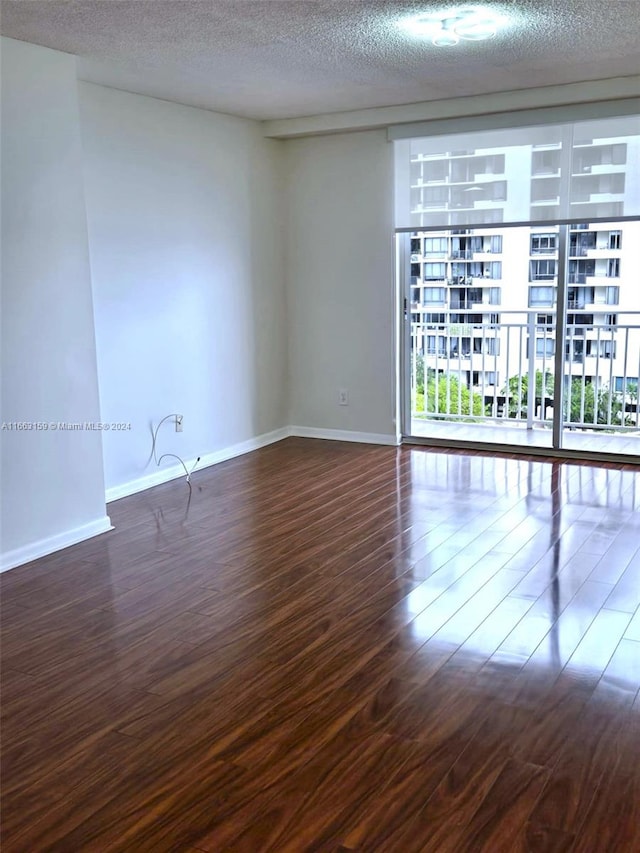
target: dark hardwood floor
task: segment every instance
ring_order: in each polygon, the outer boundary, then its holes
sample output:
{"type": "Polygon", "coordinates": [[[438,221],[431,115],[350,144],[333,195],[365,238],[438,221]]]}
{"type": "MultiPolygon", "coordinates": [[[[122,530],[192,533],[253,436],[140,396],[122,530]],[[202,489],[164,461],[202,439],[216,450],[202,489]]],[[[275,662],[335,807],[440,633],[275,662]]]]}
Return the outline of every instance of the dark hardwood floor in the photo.
{"type": "Polygon", "coordinates": [[[640,469],[478,455],[292,439],[194,474],[192,491],[182,479],[110,505],[114,531],[2,575],[2,853],[101,851],[249,851],[439,851],[632,853],[640,847],[640,469]]]}

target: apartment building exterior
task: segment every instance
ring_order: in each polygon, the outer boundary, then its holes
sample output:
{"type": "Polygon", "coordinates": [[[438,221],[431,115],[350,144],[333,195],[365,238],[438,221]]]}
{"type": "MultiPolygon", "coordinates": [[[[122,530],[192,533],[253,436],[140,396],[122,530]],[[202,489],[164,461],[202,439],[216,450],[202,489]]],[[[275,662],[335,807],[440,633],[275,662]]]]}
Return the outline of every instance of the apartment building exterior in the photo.
{"type": "Polygon", "coordinates": [[[627,400],[636,397],[640,372],[640,312],[640,276],[635,259],[640,240],[640,221],[615,221],[623,213],[621,200],[626,181],[640,181],[635,164],[640,162],[637,140],[596,139],[582,138],[572,144],[570,170],[560,159],[567,156],[561,142],[498,149],[452,150],[435,153],[415,152],[411,159],[411,202],[413,214],[430,227],[439,220],[449,225],[441,230],[416,230],[410,235],[410,307],[412,351],[423,357],[425,369],[456,376],[462,384],[480,394],[494,416],[504,415],[505,387],[516,377],[553,373],[556,341],[558,275],[566,276],[566,304],[564,371],[575,391],[575,380],[615,392],[627,400]],[[585,218],[566,226],[559,224],[560,181],[571,180],[571,219],[585,218]],[[524,225],[500,226],[506,204],[518,208],[524,225]],[[565,265],[560,271],[560,231],[565,228],[565,265]],[[517,199],[506,199],[516,188],[517,199]]]}

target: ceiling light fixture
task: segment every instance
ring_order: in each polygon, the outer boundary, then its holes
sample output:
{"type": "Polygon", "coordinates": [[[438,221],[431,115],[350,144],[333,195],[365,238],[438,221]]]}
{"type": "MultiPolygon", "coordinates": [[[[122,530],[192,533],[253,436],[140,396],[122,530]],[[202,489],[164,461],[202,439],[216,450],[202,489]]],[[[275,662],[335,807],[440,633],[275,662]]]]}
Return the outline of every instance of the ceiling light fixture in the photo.
{"type": "Polygon", "coordinates": [[[435,46],[455,46],[460,40],[469,41],[479,41],[494,38],[499,28],[506,20],[503,16],[483,7],[464,7],[438,13],[424,13],[404,19],[399,23],[400,27],[414,35],[429,37],[435,46]]]}

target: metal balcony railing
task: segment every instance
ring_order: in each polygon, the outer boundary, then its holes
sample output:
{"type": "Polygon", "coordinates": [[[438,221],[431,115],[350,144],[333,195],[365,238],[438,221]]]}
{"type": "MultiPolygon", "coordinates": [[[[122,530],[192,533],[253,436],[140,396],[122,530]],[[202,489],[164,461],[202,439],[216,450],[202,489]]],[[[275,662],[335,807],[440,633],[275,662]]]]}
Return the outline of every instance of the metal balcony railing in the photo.
{"type": "MultiPolygon", "coordinates": [[[[445,312],[445,323],[411,323],[411,418],[498,424],[506,422],[528,428],[552,426],[556,397],[554,390],[556,335],[555,316],[551,310],[544,313],[554,322],[537,323],[538,311],[502,311],[487,323],[467,308],[457,307],[454,319],[450,309],[445,312]]],[[[567,324],[564,330],[564,399],[562,417],[563,426],[573,429],[640,433],[640,404],[638,390],[640,371],[640,311],[619,313],[616,325],[589,325],[587,339],[584,323],[567,324]]]]}

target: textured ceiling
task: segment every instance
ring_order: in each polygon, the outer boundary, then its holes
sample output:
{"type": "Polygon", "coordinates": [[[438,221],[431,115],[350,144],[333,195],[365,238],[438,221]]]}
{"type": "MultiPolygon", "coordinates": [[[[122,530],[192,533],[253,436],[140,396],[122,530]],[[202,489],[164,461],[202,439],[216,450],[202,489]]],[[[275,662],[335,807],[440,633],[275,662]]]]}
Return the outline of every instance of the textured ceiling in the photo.
{"type": "Polygon", "coordinates": [[[81,79],[260,120],[293,117],[631,75],[639,72],[640,1],[634,0],[530,0],[482,3],[509,16],[511,24],[492,41],[460,44],[451,48],[435,47],[427,40],[411,37],[398,28],[397,21],[411,13],[451,8],[449,3],[384,0],[2,0],[2,34],[78,55],[81,79]]]}

